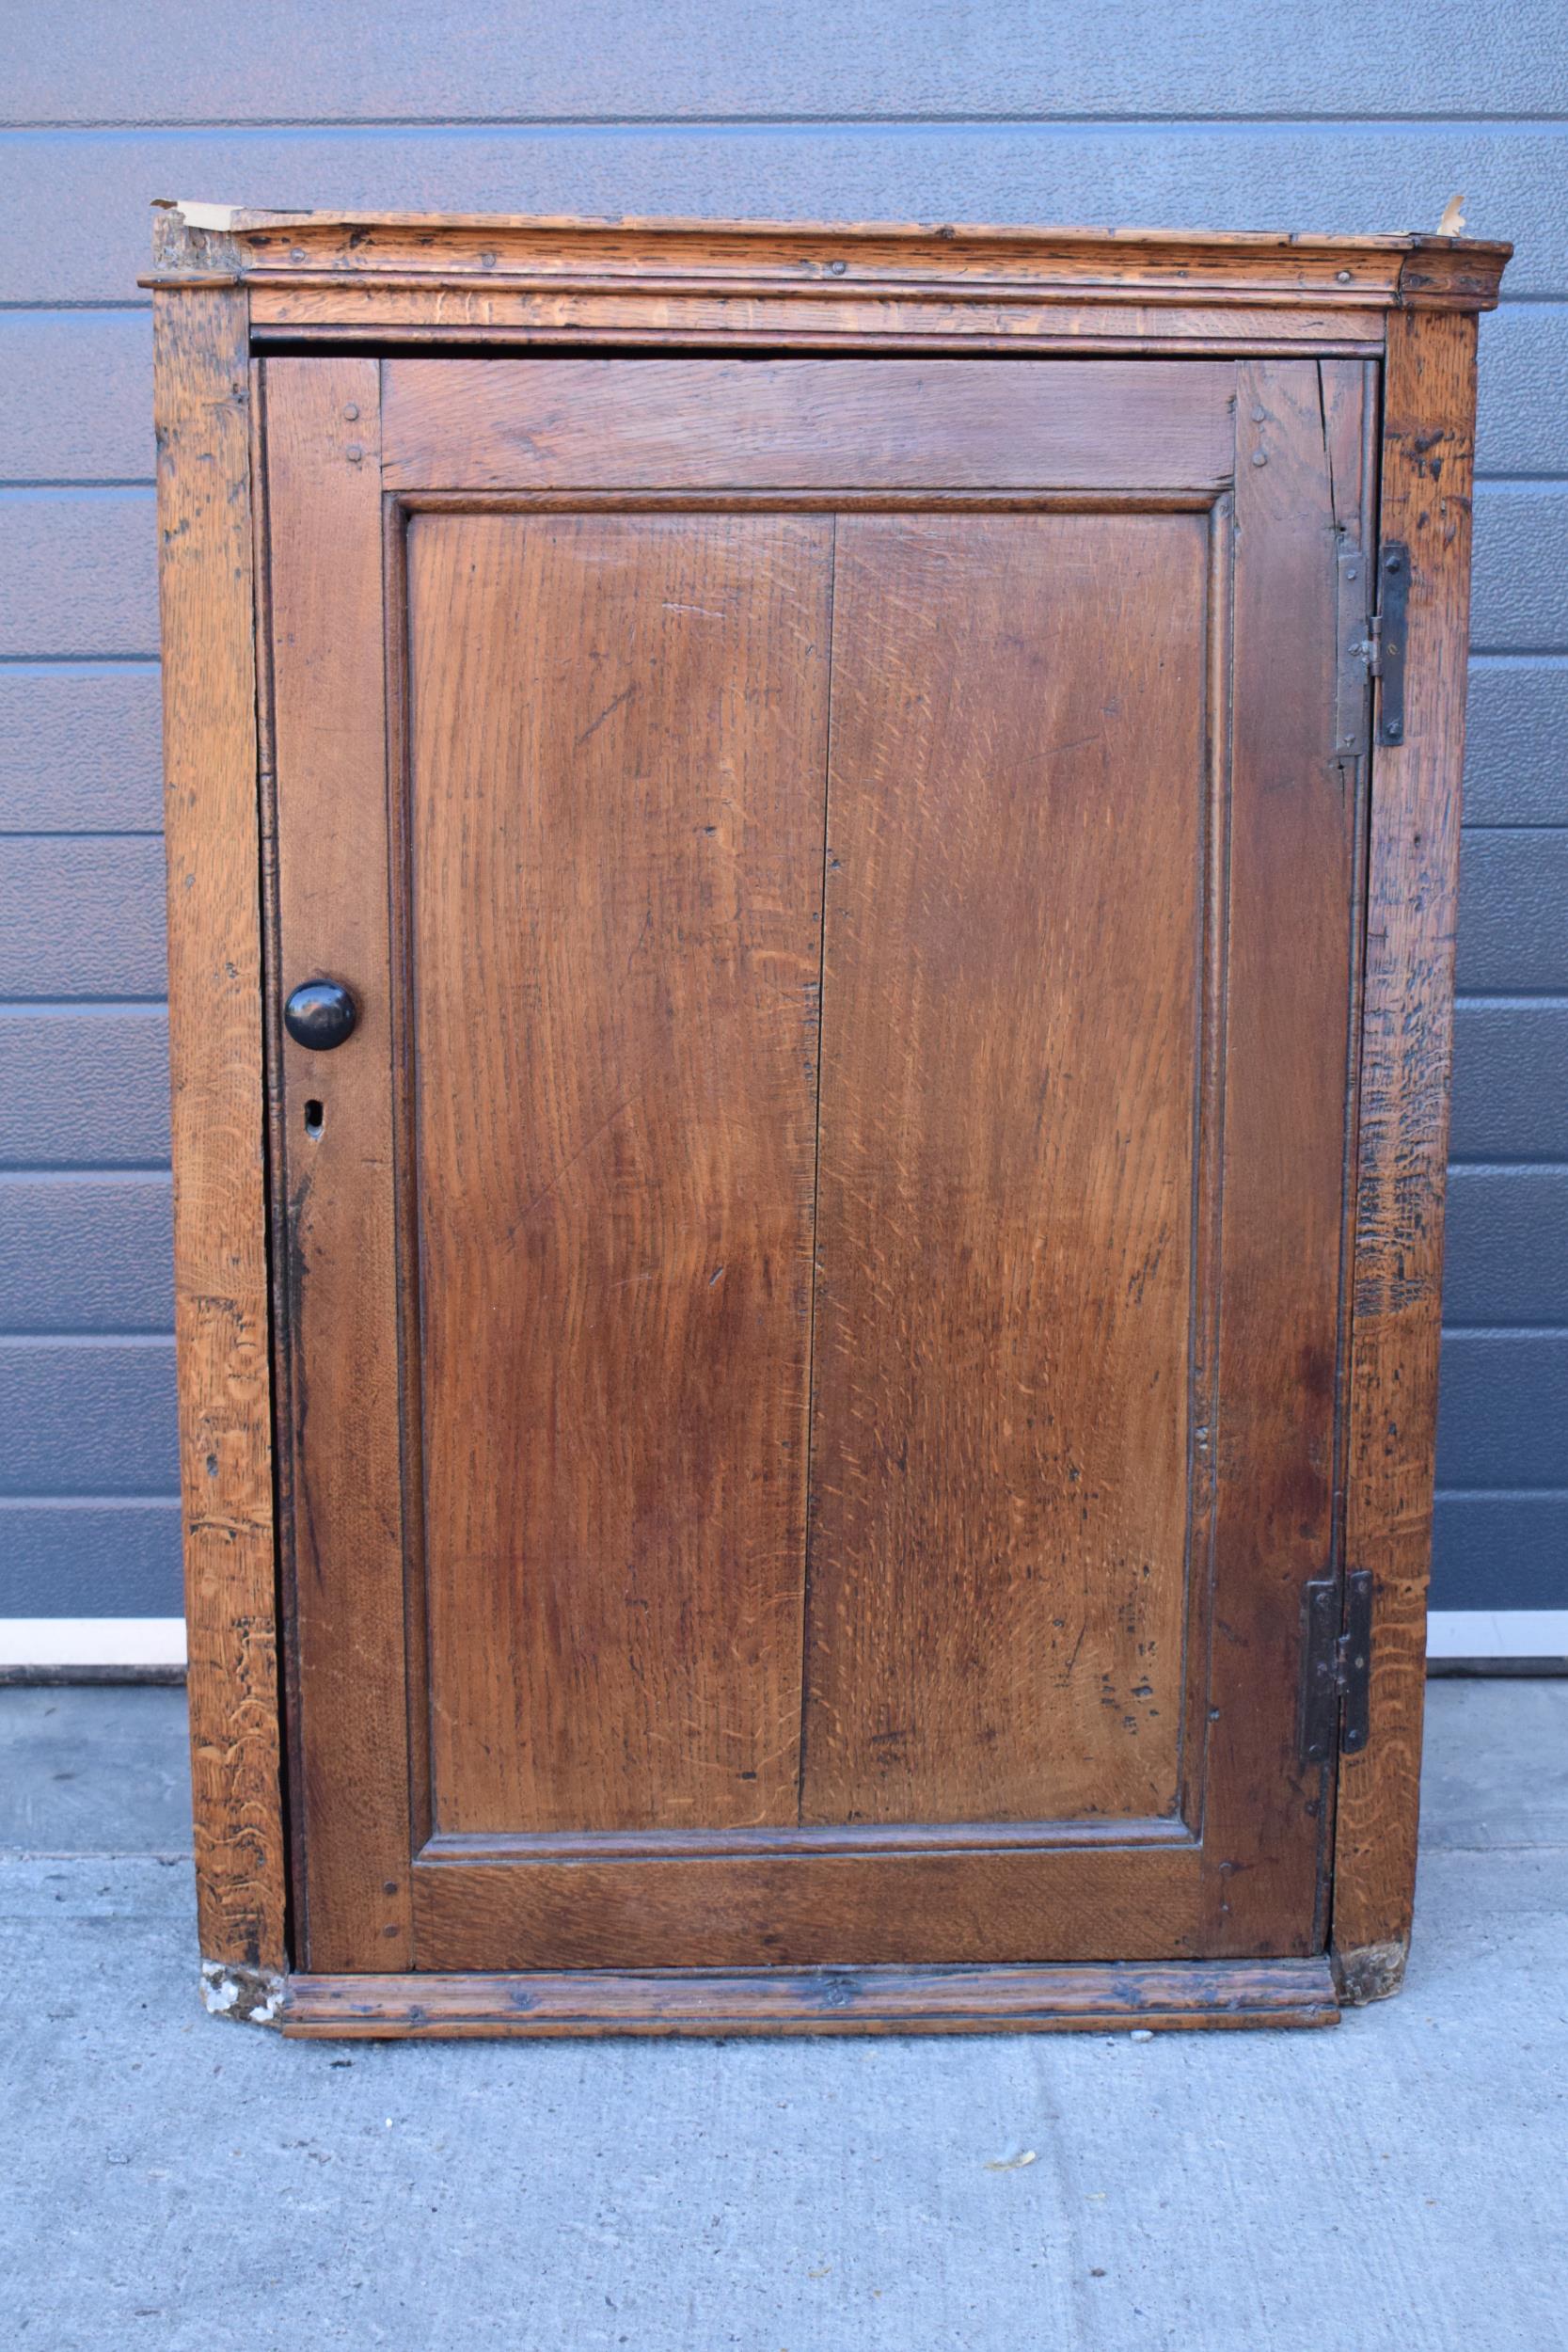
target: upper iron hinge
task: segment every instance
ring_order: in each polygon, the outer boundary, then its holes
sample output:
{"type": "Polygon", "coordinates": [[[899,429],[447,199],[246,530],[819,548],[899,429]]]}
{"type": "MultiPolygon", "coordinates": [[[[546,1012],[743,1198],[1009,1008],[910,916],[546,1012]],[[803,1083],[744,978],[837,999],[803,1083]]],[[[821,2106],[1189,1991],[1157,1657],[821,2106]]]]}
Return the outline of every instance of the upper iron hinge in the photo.
{"type": "Polygon", "coordinates": [[[1376,742],[1396,747],[1404,740],[1404,687],[1410,560],[1407,547],[1398,541],[1384,542],[1378,559],[1378,606],[1371,627],[1370,674],[1380,684],[1376,742]]]}
{"type": "Polygon", "coordinates": [[[1338,1749],[1350,1756],[1362,1752],[1369,1743],[1373,1583],[1370,1571],[1351,1571],[1344,1580],[1343,1603],[1337,1579],[1310,1582],[1305,1589],[1305,1645],[1302,1704],[1302,1756],[1307,1763],[1326,1763],[1338,1749]]]}
{"type": "Polygon", "coordinates": [[[1385,542],[1376,562],[1376,608],[1370,593],[1370,563],[1362,548],[1342,540],[1338,558],[1336,752],[1344,756],[1360,756],[1369,748],[1370,682],[1380,684],[1375,740],[1379,745],[1399,746],[1404,739],[1404,679],[1409,565],[1408,548],[1401,542],[1385,542]]]}

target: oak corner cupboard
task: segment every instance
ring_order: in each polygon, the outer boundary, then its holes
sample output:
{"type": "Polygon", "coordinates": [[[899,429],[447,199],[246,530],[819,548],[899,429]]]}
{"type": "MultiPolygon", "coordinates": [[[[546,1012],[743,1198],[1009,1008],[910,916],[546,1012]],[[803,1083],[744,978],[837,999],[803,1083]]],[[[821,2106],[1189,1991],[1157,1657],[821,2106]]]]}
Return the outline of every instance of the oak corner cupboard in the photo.
{"type": "Polygon", "coordinates": [[[200,1942],[209,2006],[304,2034],[862,2031],[1323,2023],[1398,1984],[1408,1939],[1417,1819],[1467,601],[1476,313],[1493,306],[1508,246],[1415,235],[1361,238],[276,214],[187,205],[159,212],[154,290],[166,748],[179,1356],[200,1942]]]}

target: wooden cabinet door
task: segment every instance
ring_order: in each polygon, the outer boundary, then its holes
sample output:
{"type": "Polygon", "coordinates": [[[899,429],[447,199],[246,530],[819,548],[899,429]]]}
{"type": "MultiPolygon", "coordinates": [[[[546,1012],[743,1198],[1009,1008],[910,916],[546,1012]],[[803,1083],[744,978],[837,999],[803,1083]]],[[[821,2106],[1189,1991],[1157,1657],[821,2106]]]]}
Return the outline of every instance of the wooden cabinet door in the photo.
{"type": "Polygon", "coordinates": [[[263,363],[273,993],[325,976],[352,992],[357,1026],[329,1053],[275,1036],[274,1184],[298,1916],[311,1969],[530,1969],[1300,1955],[1318,1948],[1330,1768],[1303,1760],[1299,1718],[1305,1587],[1335,1576],[1362,762],[1337,698],[1339,576],[1369,545],[1370,371],[1355,360],[345,358],[263,363]]]}

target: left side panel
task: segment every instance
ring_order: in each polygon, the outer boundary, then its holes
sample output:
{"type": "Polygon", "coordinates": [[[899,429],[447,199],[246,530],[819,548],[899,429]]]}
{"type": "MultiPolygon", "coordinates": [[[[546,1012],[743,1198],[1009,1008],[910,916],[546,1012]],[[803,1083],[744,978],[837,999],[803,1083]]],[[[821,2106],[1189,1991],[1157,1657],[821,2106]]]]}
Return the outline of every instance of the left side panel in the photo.
{"type": "Polygon", "coordinates": [[[180,1439],[189,1647],[188,1681],[200,1951],[215,1968],[278,1972],[286,1964],[265,1233],[254,614],[246,301],[243,288],[163,289],[155,294],[155,397],[164,698],[180,1439]]]}
{"type": "Polygon", "coordinates": [[[288,1550],[295,1664],[296,1821],[302,1836],[300,1949],[316,1971],[407,1968],[411,1963],[407,1725],[399,1383],[397,1232],[392,1136],[394,1046],[377,362],[362,358],[281,359],[263,364],[268,633],[277,821],[276,943],[279,993],[322,977],[346,986],[358,1010],[353,1034],[330,1051],[280,1040],[276,1096],[277,1183],[286,1305],[288,1550]]]}

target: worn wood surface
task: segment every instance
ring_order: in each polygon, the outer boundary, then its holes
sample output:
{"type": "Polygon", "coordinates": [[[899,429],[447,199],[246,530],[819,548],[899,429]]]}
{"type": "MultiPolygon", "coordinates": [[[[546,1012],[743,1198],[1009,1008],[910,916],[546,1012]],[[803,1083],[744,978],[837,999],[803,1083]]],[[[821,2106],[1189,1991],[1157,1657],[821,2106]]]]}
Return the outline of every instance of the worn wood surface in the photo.
{"type": "Polygon", "coordinates": [[[966,298],[961,306],[917,294],[842,292],[832,300],[800,301],[792,288],[737,294],[689,284],[674,299],[659,286],[497,284],[488,279],[272,285],[250,279],[253,330],[259,344],[359,342],[402,348],[452,344],[626,346],[666,351],[686,346],[776,350],[1049,355],[1232,357],[1237,351],[1287,356],[1305,345],[1317,353],[1381,352],[1386,312],[1379,307],[1325,310],[1241,302],[1145,303],[1040,294],[1037,300],[966,298]]]}
{"type": "Polygon", "coordinates": [[[1374,1575],[1372,1739],[1364,1755],[1341,1759],[1337,1818],[1332,1937],[1349,1986],[1360,1998],[1397,1989],[1409,1935],[1415,1871],[1432,1511],[1467,637],[1476,326],[1468,318],[1398,317],[1390,321],[1382,446],[1381,535],[1411,549],[1403,743],[1374,752],[1370,818],[1345,1562],[1374,1575]]]}
{"type": "Polygon", "coordinates": [[[248,387],[245,305],[241,294],[189,291],[157,297],[155,379],[168,896],[177,1342],[198,1938],[207,1959],[272,1970],[285,1964],[285,1864],[281,1807],[269,1376],[248,387]]]}
{"type": "MultiPolygon", "coordinates": [[[[1205,1957],[1203,1854],[1198,1845],[1120,1844],[1109,1823],[1101,1842],[1051,1845],[1048,1828],[1034,1847],[987,1851],[944,1843],[941,1825],[929,1825],[922,1850],[819,1857],[809,1852],[649,1860],[638,1856],[592,1862],[471,1861],[456,1853],[421,1854],[414,1869],[419,1965],[437,1970],[498,1968],[924,1964],[1205,1957]]],[[[1273,1940],[1291,1958],[1309,1950],[1310,1903],[1304,1923],[1281,1922],[1273,1940]]]]}
{"type": "Polygon", "coordinates": [[[282,993],[315,977],[341,980],[356,998],[359,1024],[346,1044],[325,1054],[283,1041],[279,1068],[280,1163],[276,1174],[286,1222],[291,1521],[304,1864],[303,1949],[317,1968],[408,1965],[411,1959],[404,1600],[404,1550],[399,1410],[400,1286],[389,1106],[394,1051],[377,367],[372,359],[266,362],[265,395],[272,706],[277,820],[276,967],[282,993]]]}
{"type": "Polygon", "coordinates": [[[1303,336],[1320,350],[1380,347],[1384,315],[1397,304],[1491,308],[1508,246],[1423,236],[1340,238],[940,226],[583,220],[362,215],[269,215],[216,206],[162,215],[166,261],[245,278],[259,336],[332,334],[420,341],[551,338],[558,342],[948,350],[1063,348],[1065,339],[1103,349],[1282,349],[1303,336]]]}
{"type": "MultiPolygon", "coordinates": [[[[804,1820],[818,1822],[1153,1815],[1176,1810],[1182,1708],[1196,1087],[1205,879],[1208,515],[848,516],[838,524],[827,883],[804,1820]]],[[[1125,465],[1142,453],[1108,385],[1101,431],[1125,465]]],[[[1204,401],[1184,368],[1170,397],[1204,401]]],[[[1230,431],[1227,379],[1212,421],[1230,431]]]]}
{"type": "MultiPolygon", "coordinates": [[[[1331,443],[1318,366],[1055,369],[1018,379],[1022,459],[1004,447],[997,369],[818,373],[809,366],[462,365],[390,362],[415,505],[388,577],[406,584],[407,834],[391,882],[411,970],[405,1027],[360,1033],[325,1070],[325,1136],[288,1136],[305,1802],[321,1790],[363,1921],[402,1883],[391,1855],[412,1829],[417,1951],[426,1967],[1032,1960],[1312,1948],[1322,1789],[1294,1768],[1301,1582],[1330,1565],[1354,798],[1330,755],[1336,612],[1331,443]],[[404,1472],[423,1492],[422,1538],[408,1557],[416,1701],[427,1663],[432,1788],[400,1826],[396,1772],[347,1754],[396,1705],[393,1531],[369,1512],[397,1449],[389,1316],[372,1253],[394,1161],[406,1199],[404,1472]],[[1274,621],[1240,644],[1230,789],[1230,504],[1218,491],[1239,389],[1247,411],[1238,596],[1274,621]],[[851,467],[881,384],[889,430],[838,516],[778,511],[851,467]],[[909,1849],[822,1850],[814,1830],[902,1823],[909,1849]],[[1028,1823],[1034,1842],[947,1845],[943,1825],[1028,1823]],[[315,1433],[321,1395],[357,1420],[345,1457],[315,1433]],[[796,1842],[748,1853],[723,1835],[800,1821],[796,1842]],[[1227,955],[1250,993],[1222,1061],[1227,955]],[[1225,1120],[1238,1207],[1227,1232],[1217,1212],[1225,1120]],[[814,1311],[810,1549],[803,1436],[814,1311]],[[1163,1851],[1144,1826],[1163,1819],[1205,1836],[1163,1851]],[[400,1147],[394,1069],[408,1073],[413,1130],[400,1147]],[[549,1839],[612,1840],[568,1862],[549,1839]]],[[[281,419],[271,525],[295,596],[330,571],[336,628],[275,587],[283,967],[293,888],[335,921],[306,960],[370,989],[386,946],[368,496],[281,419]],[[353,879],[312,852],[329,769],[353,879]],[[308,723],[324,693],[355,757],[308,723]]],[[[337,416],[357,362],[335,360],[301,418],[337,416]]],[[[269,367],[281,394],[312,363],[269,367]]]]}
{"type": "Polygon", "coordinates": [[[411,861],[423,1414],[436,1819],[442,1830],[672,1827],[793,1820],[796,1804],[832,518],[778,515],[420,516],[410,522],[411,861]]]}
{"type": "MultiPolygon", "coordinates": [[[[1237,720],[1254,693],[1250,738],[1239,723],[1233,898],[1250,870],[1264,894],[1299,890],[1281,926],[1307,946],[1305,1003],[1287,1002],[1284,951],[1255,962],[1242,1028],[1227,1043],[1226,1120],[1235,1117],[1237,1057],[1300,1054],[1305,1091],[1277,1122],[1261,1117],[1252,1146],[1251,1190],[1229,1191],[1237,1130],[1227,1124],[1225,1225],[1198,1218],[1196,1292],[1208,1248],[1230,1352],[1206,1357],[1198,1323],[1195,1402],[1212,1381],[1212,1477],[1195,1440],[1193,1514],[1219,1502],[1217,1572],[1243,1553],[1241,1530],[1267,1545],[1239,1613],[1203,1607],[1203,1578],[1192,1579],[1179,1807],[1201,1807],[1202,1844],[1161,1848],[1147,1816],[1126,1818],[1120,1853],[1069,1837],[1034,1851],[693,1853],[715,1934],[729,1959],[843,1949],[847,1927],[863,1951],[900,1953],[909,1885],[979,1866],[992,1888],[978,1912],[1005,1922],[999,1941],[980,1918],[938,1900],[943,1949],[1039,1957],[1084,1890],[1084,1933],[1117,1954],[1148,1949],[1148,1915],[1131,1899],[1120,1865],[1135,1863],[1147,1891],[1192,1884],[1169,1897],[1177,1929],[1164,1949],[1247,1952],[1271,1944],[1270,1920],[1300,1915],[1325,1828],[1322,1787],[1292,1765],[1270,1691],[1300,1643],[1288,1598],[1304,1573],[1321,1573],[1323,1500],[1330,1521],[1337,1460],[1347,1492],[1348,1565],[1372,1565],[1379,1578],[1379,1649],[1373,1721],[1383,1705],[1394,1737],[1345,1767],[1338,1819],[1336,1958],[1348,1998],[1396,1982],[1408,1928],[1424,1602],[1460,687],[1465,614],[1472,321],[1414,315],[1412,306],[1473,311],[1493,300],[1505,249],[1442,241],[1114,238],[1063,232],[751,229],[715,231],[702,224],[356,223],[327,217],[212,217],[197,228],[169,215],[163,269],[186,273],[182,292],[160,294],[159,389],[165,474],[182,448],[229,437],[234,428],[211,350],[226,338],[232,353],[243,280],[261,332],[575,334],[871,349],[1000,347],[1021,334],[1060,348],[1064,334],[1096,336],[1099,349],[1285,348],[1306,335],[1322,354],[1374,347],[1390,311],[1383,530],[1418,549],[1413,596],[1411,726],[1403,751],[1381,754],[1372,808],[1365,1048],[1371,1119],[1362,1120],[1349,1444],[1336,1457],[1331,1390],[1345,1334],[1338,1322],[1322,1349],[1332,1185],[1317,1120],[1331,1102],[1328,1008],[1348,927],[1335,930],[1327,869],[1357,855],[1343,766],[1336,771],[1339,823],[1330,824],[1332,761],[1303,751],[1307,687],[1319,657],[1321,580],[1307,551],[1345,528],[1360,367],[1323,373],[1313,451],[1311,405],[1293,380],[1307,372],[1259,361],[1243,373],[1237,720]],[[1292,1268],[1269,1232],[1292,1185],[1307,1187],[1313,1204],[1292,1268]],[[1288,1412],[1286,1386],[1249,1381],[1248,1359],[1286,1336],[1300,1348],[1288,1412]],[[1277,636],[1261,627],[1270,606],[1292,605],[1301,674],[1280,689],[1277,636]],[[1306,852],[1291,831],[1321,811],[1323,828],[1306,852]],[[852,1872],[858,1890],[846,1904],[823,1872],[852,1872]],[[1429,624],[1422,668],[1414,623],[1418,609],[1429,624]],[[1241,806],[1252,771],[1260,788],[1255,807],[1241,806]],[[1228,1534],[1223,1490],[1230,1480],[1234,1520],[1228,1534]]],[[[193,1709],[202,1685],[213,1694],[195,1749],[204,1941],[211,1957],[258,1968],[283,1963],[282,1890],[263,1380],[251,1369],[252,1332],[264,1360],[265,1286],[240,1345],[215,1329],[209,1311],[243,1288],[233,1278],[256,1255],[246,1189],[260,1169],[230,1143],[259,1066],[238,1013],[221,1068],[203,1041],[198,1114],[180,1148],[188,1195],[192,1168],[215,1186],[202,1222],[195,1336],[182,1326],[187,1510],[193,1560],[217,1529],[189,1510],[196,1456],[191,1433],[217,1430],[232,1438],[232,1497],[220,1571],[191,1571],[193,1624],[208,1622],[204,1669],[193,1663],[193,1709]],[[212,1250],[230,1235],[225,1286],[213,1276],[212,1250]],[[220,1099],[225,1156],[214,1152],[210,1105],[220,1099]]],[[[311,1557],[347,1563],[371,1605],[341,1727],[367,1771],[346,1803],[324,1768],[314,1800],[338,1808],[338,1862],[358,1941],[326,1952],[325,1966],[347,1986],[355,1971],[407,1968],[407,1859],[432,1825],[416,1738],[411,1813],[402,1742],[402,1593],[388,1592],[387,1563],[404,1551],[395,1513],[372,1506],[403,1490],[363,1471],[378,1441],[351,1437],[333,1507],[346,1512],[363,1454],[355,1540],[345,1551],[310,1533],[311,1557]]],[[[234,823],[214,839],[204,798],[199,833],[190,811],[198,770],[204,797],[213,772],[203,732],[213,724],[204,650],[249,606],[248,529],[234,539],[233,503],[210,504],[182,554],[165,546],[165,627],[173,651],[168,687],[172,923],[176,993],[205,954],[239,1003],[256,964],[254,805],[236,798],[236,770],[220,759],[234,823]],[[182,963],[175,856],[182,838],[191,877],[182,963]],[[208,563],[226,593],[207,595],[208,563]]],[[[705,1930],[661,1894],[641,1860],[509,1860],[505,1824],[489,1834],[499,1840],[489,1860],[455,1851],[463,1832],[433,1844],[416,1873],[421,1916],[439,1924],[421,1958],[481,1969],[523,1948],[548,1963],[569,1891],[575,1913],[565,1941],[577,1962],[614,1950],[706,1955],[705,1930]]],[[[295,494],[338,593],[305,593],[306,627],[288,630],[303,710],[307,704],[365,789],[384,765],[379,546],[372,571],[371,492],[348,500],[321,454],[301,462],[295,494]]],[[[383,884],[378,946],[370,898],[407,846],[357,834],[361,853],[344,898],[363,915],[367,971],[383,956],[387,1005],[375,1049],[405,1074],[411,1060],[397,1025],[396,939],[413,915],[400,863],[389,903],[383,884]]],[[[384,1312],[337,1301],[356,1331],[374,1422],[386,1424],[387,1366],[413,1330],[400,1328],[396,1285],[384,1312]]],[[[247,793],[255,765],[248,667],[227,676],[219,724],[230,762],[244,713],[247,793]]],[[[413,1134],[403,1077],[381,1079],[380,1147],[388,1170],[413,1134]]],[[[1211,719],[1217,718],[1228,656],[1223,598],[1211,599],[1211,719]]],[[[477,1979],[458,2030],[511,2030],[491,1994],[497,1979],[477,1979]]],[[[415,1724],[422,1727],[422,1597],[411,1553],[415,1724]]],[[[1211,1003],[1225,975],[1225,925],[1208,923],[1200,946],[1211,1003]]],[[[1199,1160],[1205,1132],[1217,1135],[1221,1090],[1214,1073],[1199,1077],[1199,1160]]],[[[394,1997],[359,2030],[431,2030],[394,1997]]],[[[322,1570],[312,1606],[337,1610],[347,1658],[346,1591],[322,1570]]],[[[404,722],[396,672],[404,655],[396,613],[390,637],[396,735],[404,722]]],[[[487,530],[538,530],[544,518],[489,516],[487,530]]],[[[896,530],[893,519],[853,516],[840,531],[896,530]]],[[[200,1476],[223,1477],[222,1446],[200,1453],[200,1476]]],[[[1212,825],[1209,899],[1214,905],[1221,826],[1212,825]]],[[[1340,1025],[1338,1136],[1344,1137],[1345,1025],[1340,1025]]],[[[186,992],[210,1027],[210,979],[186,992]]],[[[771,528],[819,531],[812,517],[766,517],[771,528]]],[[[499,469],[492,496],[531,486],[499,469]]],[[[1320,1928],[1310,1919],[1287,1948],[1307,1951],[1320,1928]]],[[[367,1164],[354,1180],[375,1189],[391,1182],[367,1164]]],[[[315,1204],[330,1223],[332,1185],[320,1185],[315,1204]]],[[[617,1840],[663,1831],[578,1831],[617,1840]]],[[[176,1010],[176,1131],[182,1081],[176,1010]]],[[[385,1248],[379,1216],[368,1227],[373,1253],[385,1248]]],[[[415,535],[456,517],[421,516],[415,535]]],[[[1178,514],[1159,516],[1158,528],[1187,527],[1178,514]]],[[[288,1142],[297,1150],[298,1120],[288,1112],[288,1142]]]]}
{"type": "Polygon", "coordinates": [[[1298,1716],[1305,1584],[1336,1572],[1335,1478],[1353,965],[1356,771],[1338,758],[1334,715],[1337,649],[1335,461],[1358,460],[1362,372],[1355,362],[1269,362],[1238,367],[1235,581],[1225,1009],[1225,1082],[1218,1348],[1214,1375],[1212,1570],[1205,1851],[1212,1951],[1268,1949],[1275,1919],[1316,1902],[1326,1784],[1300,1763],[1298,1716]]]}
{"type": "Polygon", "coordinates": [[[1222,362],[1107,361],[1096,369],[1028,370],[1002,361],[924,362],[774,360],[674,360],[633,366],[611,360],[464,360],[395,358],[385,366],[385,481],[405,489],[661,488],[914,487],[1215,487],[1228,476],[1233,437],[1227,404],[1232,370],[1222,362]]]}
{"type": "Polygon", "coordinates": [[[637,280],[677,294],[695,279],[738,294],[752,282],[830,304],[867,284],[911,289],[942,302],[1007,291],[1026,298],[1044,289],[1101,299],[1236,300],[1337,310],[1415,302],[1471,309],[1492,306],[1508,245],[1418,234],[1345,237],[1242,232],[926,224],[538,218],[526,216],[347,213],[277,215],[186,203],[170,214],[165,251],[179,241],[181,267],[241,272],[263,284],[306,285],[355,280],[637,280]]]}
{"type": "Polygon", "coordinates": [[[1277,1962],[1098,1963],[967,1969],[767,1970],[748,1973],[432,1974],[372,1977],[295,1975],[286,1981],[278,2019],[285,2034],[301,2038],[794,2035],[1070,2031],[1335,2025],[1339,2013],[1326,1963],[1319,1959],[1277,1962]]]}

